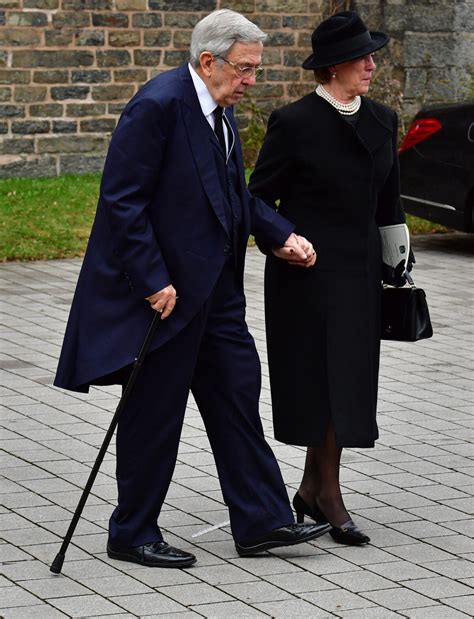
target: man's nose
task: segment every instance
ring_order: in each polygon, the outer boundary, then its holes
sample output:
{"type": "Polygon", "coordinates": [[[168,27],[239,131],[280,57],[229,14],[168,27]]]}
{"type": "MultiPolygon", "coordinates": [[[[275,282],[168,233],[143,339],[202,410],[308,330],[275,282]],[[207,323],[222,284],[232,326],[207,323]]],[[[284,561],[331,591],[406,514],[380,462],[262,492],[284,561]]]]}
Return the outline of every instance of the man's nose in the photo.
{"type": "Polygon", "coordinates": [[[247,86],[254,86],[256,83],[257,79],[255,74],[253,75],[244,77],[242,80],[242,83],[247,86]]]}

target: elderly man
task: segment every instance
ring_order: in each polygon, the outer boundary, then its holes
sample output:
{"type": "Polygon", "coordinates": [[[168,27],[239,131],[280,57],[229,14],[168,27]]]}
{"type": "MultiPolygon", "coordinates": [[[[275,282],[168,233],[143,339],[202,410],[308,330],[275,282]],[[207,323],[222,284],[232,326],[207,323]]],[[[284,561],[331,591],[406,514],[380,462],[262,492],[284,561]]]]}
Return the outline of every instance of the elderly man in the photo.
{"type": "Polygon", "coordinates": [[[293,226],[259,200],[252,198],[246,190],[239,137],[230,107],[240,100],[259,72],[265,34],[244,17],[230,10],[219,10],[198,22],[192,34],[191,63],[161,74],[146,84],[126,107],[111,140],[104,171],[95,221],[75,294],[55,383],[58,387],[87,392],[90,385],[124,383],[154,310],[162,313],[162,321],[118,425],[117,440],[118,504],[110,520],[107,552],[111,558],[157,567],[188,567],[196,561],[194,556],[164,543],[157,521],[173,474],[188,395],[191,390],[202,415],[214,455],[225,502],[229,508],[232,532],[239,555],[247,556],[273,548],[312,540],[327,531],[328,525],[295,525],[277,462],[264,438],[259,415],[260,367],[256,349],[245,322],[243,271],[247,237],[252,232],[274,249],[275,254],[303,268],[312,266],[316,258],[311,243],[293,233],[293,226]]]}

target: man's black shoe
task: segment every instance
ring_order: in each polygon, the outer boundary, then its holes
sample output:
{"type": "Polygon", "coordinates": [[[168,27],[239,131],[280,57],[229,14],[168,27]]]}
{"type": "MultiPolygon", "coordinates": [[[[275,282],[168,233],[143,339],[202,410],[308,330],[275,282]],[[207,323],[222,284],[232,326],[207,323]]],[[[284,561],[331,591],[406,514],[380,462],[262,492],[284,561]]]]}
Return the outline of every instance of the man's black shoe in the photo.
{"type": "Polygon", "coordinates": [[[292,524],[272,531],[257,538],[236,543],[236,547],[237,551],[240,556],[251,556],[276,547],[289,546],[312,540],[328,532],[332,526],[327,523],[317,523],[315,524],[292,524]]]}
{"type": "Polygon", "coordinates": [[[176,568],[181,568],[188,567],[196,562],[196,558],[193,554],[182,551],[169,545],[165,542],[152,542],[138,547],[120,548],[112,548],[110,544],[107,545],[107,553],[110,558],[125,561],[137,563],[149,567],[176,568]]]}

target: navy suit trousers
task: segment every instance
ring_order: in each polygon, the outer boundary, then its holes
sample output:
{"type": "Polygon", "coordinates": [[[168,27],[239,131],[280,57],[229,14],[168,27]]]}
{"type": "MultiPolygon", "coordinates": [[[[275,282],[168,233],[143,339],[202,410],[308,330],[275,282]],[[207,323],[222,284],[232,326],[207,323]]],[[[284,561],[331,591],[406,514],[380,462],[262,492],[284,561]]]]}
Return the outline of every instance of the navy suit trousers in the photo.
{"type": "Polygon", "coordinates": [[[118,425],[117,438],[117,465],[118,505],[110,519],[109,540],[116,546],[136,546],[163,539],[157,521],[173,474],[188,395],[191,390],[201,413],[214,456],[224,499],[229,510],[233,537],[237,541],[243,541],[294,522],[281,474],[273,453],[264,438],[258,407],[260,391],[260,364],[255,345],[245,322],[245,298],[231,258],[226,264],[208,301],[190,323],[169,342],[147,356],[118,425]]]}

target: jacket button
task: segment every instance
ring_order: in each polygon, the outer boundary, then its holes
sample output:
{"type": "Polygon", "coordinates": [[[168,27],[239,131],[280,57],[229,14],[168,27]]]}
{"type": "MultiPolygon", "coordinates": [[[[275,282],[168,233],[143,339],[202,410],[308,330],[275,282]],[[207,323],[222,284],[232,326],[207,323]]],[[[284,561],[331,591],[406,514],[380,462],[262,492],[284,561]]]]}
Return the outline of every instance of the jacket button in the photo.
{"type": "Polygon", "coordinates": [[[224,247],[224,254],[229,254],[231,253],[231,249],[230,245],[226,244],[224,247]]]}

